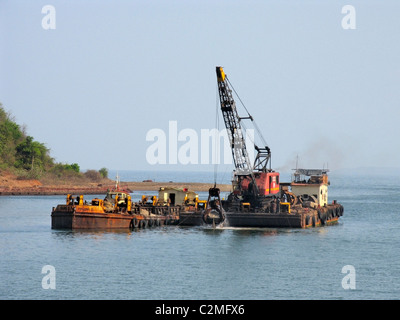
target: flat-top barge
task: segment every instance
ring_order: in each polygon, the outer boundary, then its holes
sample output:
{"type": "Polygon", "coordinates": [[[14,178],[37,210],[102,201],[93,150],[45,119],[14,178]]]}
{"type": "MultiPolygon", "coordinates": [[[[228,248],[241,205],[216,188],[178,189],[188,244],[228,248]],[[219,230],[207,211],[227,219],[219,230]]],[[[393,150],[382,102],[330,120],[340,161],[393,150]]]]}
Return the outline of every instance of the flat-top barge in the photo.
{"type": "Polygon", "coordinates": [[[335,200],[328,204],[328,181],[327,170],[303,169],[297,169],[295,173],[295,179],[289,183],[280,183],[280,195],[271,198],[270,201],[266,201],[262,204],[255,207],[249,202],[233,192],[229,194],[228,199],[221,199],[219,189],[215,187],[210,189],[209,194],[209,198],[206,204],[206,209],[197,211],[188,211],[180,213],[180,219],[179,224],[190,226],[212,224],[233,227],[253,227],[276,228],[304,228],[328,225],[337,223],[339,218],[343,215],[344,207],[335,200]],[[308,177],[308,179],[300,179],[304,177],[308,177]]]}
{"type": "MultiPolygon", "coordinates": [[[[170,201],[161,201],[155,196],[149,199],[143,195],[141,201],[134,203],[131,198],[129,191],[121,190],[117,187],[113,190],[109,190],[104,199],[95,198],[88,202],[85,200],[83,195],[74,197],[70,194],[67,195],[66,203],[58,205],[52,209],[51,218],[51,222],[52,229],[127,229],[142,228],[172,224],[177,224],[179,221],[179,216],[180,206],[170,201]]],[[[165,194],[164,189],[159,193],[165,194]]]]}

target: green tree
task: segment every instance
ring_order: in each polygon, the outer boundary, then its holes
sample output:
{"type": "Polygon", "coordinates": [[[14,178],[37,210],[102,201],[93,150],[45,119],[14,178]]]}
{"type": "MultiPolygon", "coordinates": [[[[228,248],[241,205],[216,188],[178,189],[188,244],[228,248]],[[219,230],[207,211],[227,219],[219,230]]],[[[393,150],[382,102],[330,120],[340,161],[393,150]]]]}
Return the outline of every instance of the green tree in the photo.
{"type": "Polygon", "coordinates": [[[80,167],[77,163],[73,163],[70,165],[72,170],[78,173],[80,172],[80,167]]]}
{"type": "Polygon", "coordinates": [[[27,136],[24,141],[17,145],[16,150],[16,162],[15,166],[18,168],[22,168],[28,170],[32,170],[35,166],[41,169],[45,169],[46,165],[52,161],[48,154],[48,150],[43,143],[38,142],[33,140],[33,137],[27,136]]]}
{"type": "Polygon", "coordinates": [[[99,172],[102,178],[108,178],[108,169],[103,167],[103,168],[100,169],[99,172]]]}
{"type": "Polygon", "coordinates": [[[77,163],[73,163],[71,164],[65,164],[61,165],[63,169],[64,170],[68,171],[72,171],[78,173],[80,172],[80,167],[77,163]]]}
{"type": "Polygon", "coordinates": [[[24,138],[24,134],[19,125],[15,123],[9,113],[6,112],[2,107],[0,102],[0,163],[4,163],[8,166],[13,166],[15,159],[16,151],[15,149],[17,144],[19,144],[24,138]]]}

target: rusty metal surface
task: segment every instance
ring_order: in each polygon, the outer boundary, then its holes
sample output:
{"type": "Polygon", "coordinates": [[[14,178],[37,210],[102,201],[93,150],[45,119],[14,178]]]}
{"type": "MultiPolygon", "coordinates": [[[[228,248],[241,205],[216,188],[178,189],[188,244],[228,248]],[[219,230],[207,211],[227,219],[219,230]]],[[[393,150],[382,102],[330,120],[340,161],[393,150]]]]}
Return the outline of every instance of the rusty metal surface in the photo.
{"type": "Polygon", "coordinates": [[[131,222],[133,218],[142,219],[144,218],[140,216],[136,217],[132,215],[124,214],[89,213],[65,212],[61,211],[53,211],[51,216],[52,218],[52,229],[87,229],[110,228],[129,228],[131,222]]]}
{"type": "Polygon", "coordinates": [[[170,215],[157,217],[145,217],[141,215],[122,214],[98,214],[74,213],[60,212],[54,211],[51,215],[52,225],[52,229],[128,229],[153,227],[178,224],[179,216],[170,215]]]}
{"type": "Polygon", "coordinates": [[[139,206],[134,206],[131,211],[128,206],[117,206],[110,209],[102,204],[101,201],[89,204],[82,201],[78,204],[70,201],[70,195],[67,196],[67,204],[60,204],[52,210],[51,216],[52,226],[53,229],[113,229],[142,228],[153,227],[170,224],[176,224],[179,219],[179,207],[167,206],[169,207],[139,206]]]}
{"type": "MultiPolygon", "coordinates": [[[[343,213],[343,207],[339,204],[333,204],[326,207],[317,209],[305,208],[298,208],[290,213],[286,212],[274,213],[250,212],[225,212],[226,218],[222,226],[239,227],[279,228],[302,228],[317,227],[337,223],[340,217],[343,213]]],[[[203,213],[200,211],[195,211],[191,212],[185,212],[181,213],[180,218],[179,225],[188,226],[197,226],[204,225],[204,222],[202,218],[203,213]]]]}

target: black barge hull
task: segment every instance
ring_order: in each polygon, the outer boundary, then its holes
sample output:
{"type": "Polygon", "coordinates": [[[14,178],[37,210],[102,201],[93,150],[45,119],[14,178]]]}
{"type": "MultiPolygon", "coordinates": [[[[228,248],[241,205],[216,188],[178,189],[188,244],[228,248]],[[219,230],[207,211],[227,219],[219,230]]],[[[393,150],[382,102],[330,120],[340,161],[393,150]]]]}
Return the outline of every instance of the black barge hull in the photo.
{"type": "MultiPolygon", "coordinates": [[[[305,210],[300,212],[294,213],[283,212],[279,213],[265,213],[243,212],[225,212],[225,221],[223,222],[223,226],[230,227],[245,227],[268,228],[306,228],[334,224],[338,222],[339,218],[343,213],[343,207],[340,205],[329,205],[329,207],[324,210],[305,210]]],[[[179,225],[186,226],[197,226],[206,225],[203,219],[203,212],[184,212],[180,214],[179,225]]]]}

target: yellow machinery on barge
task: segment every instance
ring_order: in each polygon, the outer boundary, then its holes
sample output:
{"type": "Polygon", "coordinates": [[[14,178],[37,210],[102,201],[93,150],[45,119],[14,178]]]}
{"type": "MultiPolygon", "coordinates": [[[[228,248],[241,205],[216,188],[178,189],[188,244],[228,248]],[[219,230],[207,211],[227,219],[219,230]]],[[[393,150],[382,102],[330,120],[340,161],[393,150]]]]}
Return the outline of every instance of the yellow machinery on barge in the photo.
{"type": "Polygon", "coordinates": [[[179,219],[179,211],[177,207],[169,206],[156,207],[158,206],[147,207],[143,204],[134,204],[128,191],[120,190],[117,188],[116,190],[108,191],[104,199],[95,198],[88,202],[85,200],[83,195],[74,197],[70,194],[67,194],[66,203],[57,205],[52,211],[51,215],[52,223],[52,229],[127,229],[142,228],[177,223],[179,219]]]}

